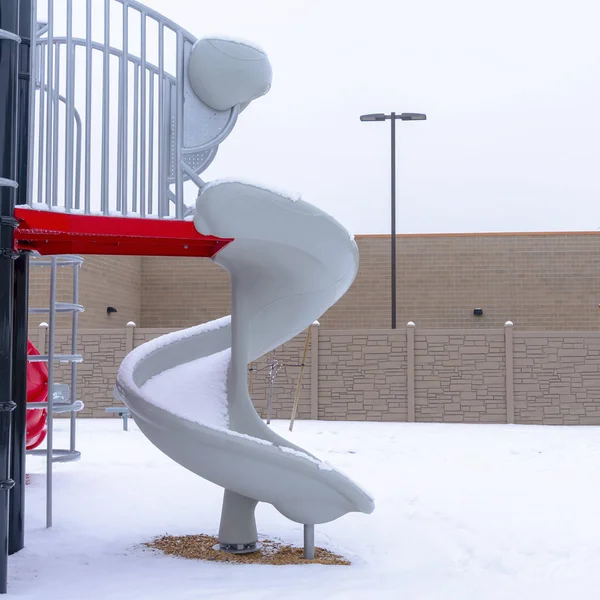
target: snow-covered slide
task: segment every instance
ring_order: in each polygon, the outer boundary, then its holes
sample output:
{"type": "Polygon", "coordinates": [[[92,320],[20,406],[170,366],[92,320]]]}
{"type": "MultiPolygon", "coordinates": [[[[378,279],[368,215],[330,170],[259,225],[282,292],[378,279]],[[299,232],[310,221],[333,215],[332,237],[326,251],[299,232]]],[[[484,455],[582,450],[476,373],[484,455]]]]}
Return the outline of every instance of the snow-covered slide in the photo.
{"type": "Polygon", "coordinates": [[[257,538],[254,510],[258,501],[270,503],[287,518],[307,526],[328,522],[351,512],[371,513],[375,507],[372,498],[350,479],[319,459],[274,433],[258,416],[248,395],[247,364],[300,333],[343,295],[356,277],[359,251],[350,235],[338,222],[314,206],[256,186],[235,182],[219,182],[207,185],[198,198],[194,223],[200,233],[235,239],[215,256],[214,260],[230,272],[232,285],[232,316],[160,337],[135,349],[124,360],[117,376],[116,396],[128,405],[139,428],[156,446],[181,465],[225,489],[219,537],[220,547],[234,551],[250,551],[256,548],[257,538]]]}

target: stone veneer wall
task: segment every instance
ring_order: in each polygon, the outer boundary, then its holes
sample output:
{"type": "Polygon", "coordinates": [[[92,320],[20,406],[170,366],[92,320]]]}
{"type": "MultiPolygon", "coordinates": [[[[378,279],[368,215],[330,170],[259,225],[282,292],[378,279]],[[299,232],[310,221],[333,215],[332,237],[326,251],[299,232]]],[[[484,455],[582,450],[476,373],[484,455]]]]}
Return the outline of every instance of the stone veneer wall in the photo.
{"type": "MultiPolygon", "coordinates": [[[[331,331],[313,324],[300,388],[298,419],[441,422],[506,423],[576,425],[600,424],[600,332],[522,332],[508,324],[503,328],[486,330],[421,330],[410,323],[405,329],[331,331]]],[[[86,405],[82,416],[105,417],[105,407],[114,405],[112,391],[118,367],[126,353],[140,344],[172,330],[127,327],[118,329],[80,330],[77,342],[84,356],[84,362],[77,366],[79,397],[86,405]]],[[[276,378],[273,388],[272,418],[289,419],[293,405],[306,337],[305,332],[252,364],[249,381],[256,409],[263,418],[267,415],[270,361],[277,360],[283,365],[276,378]]],[[[70,352],[70,331],[58,329],[56,336],[56,352],[70,352]]],[[[32,329],[29,336],[42,350],[46,345],[46,329],[32,329]]],[[[68,383],[70,378],[68,365],[57,365],[55,381],[68,383]]]]}

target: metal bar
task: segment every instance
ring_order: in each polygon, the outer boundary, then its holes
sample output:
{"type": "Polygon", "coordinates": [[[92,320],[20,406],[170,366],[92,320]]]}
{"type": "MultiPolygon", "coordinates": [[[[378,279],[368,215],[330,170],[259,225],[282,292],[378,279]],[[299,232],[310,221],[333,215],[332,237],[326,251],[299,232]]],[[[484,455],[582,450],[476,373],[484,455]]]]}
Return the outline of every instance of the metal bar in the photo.
{"type": "Polygon", "coordinates": [[[139,210],[141,218],[146,216],[146,119],[146,18],[144,14],[141,14],[141,30],[140,53],[141,66],[140,67],[140,195],[139,210]]]}
{"type": "MultiPolygon", "coordinates": [[[[80,355],[62,354],[54,354],[54,360],[58,362],[82,362],[84,358],[80,355]]],[[[28,358],[28,362],[48,362],[49,358],[49,355],[30,355],[28,358]]]]}
{"type": "Polygon", "coordinates": [[[187,174],[191,181],[195,183],[200,190],[204,187],[205,183],[189,166],[184,163],[183,166],[183,171],[187,174]]]}
{"type": "Polygon", "coordinates": [[[101,169],[101,211],[103,215],[109,215],[109,154],[110,128],[110,109],[109,105],[110,101],[110,0],[105,0],[104,7],[104,39],[103,72],[102,119],[102,137],[101,146],[102,150],[101,169]]]}
{"type": "Polygon", "coordinates": [[[91,131],[92,109],[92,47],[91,43],[92,35],[92,9],[91,0],[86,0],[86,88],[85,97],[86,101],[85,116],[85,146],[84,201],[84,213],[88,215],[91,211],[91,131]]]}
{"type": "MultiPolygon", "coordinates": [[[[104,42],[98,42],[91,39],[90,46],[93,50],[104,52],[104,42]]],[[[73,37],[72,45],[76,47],[86,47],[86,40],[83,38],[73,37]]],[[[116,57],[123,57],[124,53],[120,48],[110,47],[110,55],[116,57]]],[[[158,67],[147,61],[146,62],[146,70],[157,75],[159,71],[158,67]]],[[[141,61],[139,57],[130,54],[128,57],[128,62],[139,66],[141,65],[141,61]]],[[[55,36],[54,39],[54,45],[66,45],[66,37],[55,36]]],[[[176,84],[176,77],[165,71],[164,77],[168,80],[176,84]]],[[[38,42],[40,46],[47,46],[47,39],[43,39],[38,42]]],[[[231,117],[230,117],[226,126],[230,123],[231,117]]],[[[196,151],[193,147],[191,151],[196,151]]],[[[232,111],[236,108],[234,107],[232,111]]]]}
{"type": "Polygon", "coordinates": [[[183,91],[185,79],[184,48],[184,42],[182,33],[178,30],[177,35],[177,75],[176,98],[176,125],[175,172],[176,182],[175,186],[176,204],[176,219],[183,219],[184,196],[183,193],[183,171],[182,167],[183,161],[182,151],[183,145],[183,121],[184,99],[183,91]]]}
{"type": "Polygon", "coordinates": [[[304,558],[308,560],[314,560],[315,556],[314,524],[304,524],[304,558]]]}
{"type": "Polygon", "coordinates": [[[74,49],[72,44],[73,30],[73,0],[67,0],[66,6],[67,30],[66,57],[66,86],[65,135],[66,139],[65,156],[65,209],[68,214],[73,207],[73,183],[74,175],[73,171],[74,161],[73,157],[74,145],[74,72],[74,49]]]}
{"type": "Polygon", "coordinates": [[[52,206],[58,206],[58,171],[59,125],[59,105],[60,101],[59,97],[60,91],[60,46],[55,44],[55,65],[53,90],[50,92],[53,99],[53,120],[52,124],[53,134],[53,152],[52,161],[53,165],[52,176],[52,206]]]}
{"type": "Polygon", "coordinates": [[[50,300],[49,305],[50,311],[49,316],[47,370],[48,368],[48,387],[47,431],[46,442],[47,446],[46,457],[46,528],[52,527],[52,495],[53,473],[52,469],[53,433],[53,403],[54,381],[54,369],[55,317],[56,293],[56,277],[57,271],[56,258],[52,257],[50,277],[50,300]]]}
{"type": "Polygon", "coordinates": [[[166,174],[167,162],[165,148],[165,137],[166,133],[165,122],[165,103],[164,94],[165,90],[164,53],[164,28],[162,24],[159,24],[159,55],[158,59],[159,65],[158,88],[159,97],[158,100],[158,122],[159,126],[158,135],[158,167],[159,171],[158,178],[158,216],[164,218],[165,214],[167,183],[167,172],[166,174]]]}
{"type": "MultiPolygon", "coordinates": [[[[3,180],[0,186],[0,239],[0,331],[0,593],[7,593],[8,562],[9,492],[14,483],[10,476],[10,460],[12,417],[11,412],[17,407],[12,398],[12,371],[14,262],[12,254],[14,239],[14,208],[17,190],[12,184],[17,178],[17,157],[16,148],[18,132],[17,126],[18,72],[18,44],[14,39],[0,36],[0,176],[3,180]],[[6,180],[10,181],[11,185],[6,185],[6,180]]],[[[17,35],[19,19],[19,4],[15,2],[3,2],[0,12],[0,29],[17,35]]]]}
{"type": "Polygon", "coordinates": [[[82,148],[82,126],[81,119],[77,110],[75,110],[76,132],[77,130],[76,145],[75,186],[75,207],[78,211],[81,207],[81,170],[82,148]]]}
{"type": "MultiPolygon", "coordinates": [[[[83,258],[78,255],[73,255],[65,254],[56,257],[58,267],[65,266],[70,266],[74,264],[79,264],[83,263],[83,258]]],[[[34,261],[32,261],[32,266],[51,266],[51,260],[41,258],[36,256],[34,261]]]]}
{"type": "Polygon", "coordinates": [[[129,20],[128,5],[123,3],[123,33],[122,37],[123,57],[123,65],[124,71],[123,75],[122,98],[122,114],[123,120],[121,124],[122,134],[122,155],[123,165],[121,181],[122,189],[122,201],[120,210],[125,217],[128,211],[128,177],[129,155],[128,149],[129,105],[128,93],[129,83],[129,53],[128,48],[129,20]]]}
{"type": "Polygon", "coordinates": [[[153,207],[154,170],[154,73],[150,71],[149,86],[149,131],[148,154],[148,188],[147,209],[147,213],[152,215],[153,207]]]}
{"type": "MultiPolygon", "coordinates": [[[[78,304],[69,303],[65,302],[56,302],[55,311],[59,313],[68,312],[84,312],[84,307],[78,304]]],[[[45,307],[33,307],[28,310],[32,314],[44,314],[49,312],[49,309],[45,307]]]]}
{"type": "Polygon", "coordinates": [[[123,88],[125,84],[124,79],[125,75],[124,58],[121,56],[119,60],[118,105],[118,118],[117,153],[117,189],[116,208],[119,213],[122,209],[123,192],[122,185],[122,179],[124,167],[123,148],[123,130],[125,123],[123,105],[123,88]]]}
{"type": "Polygon", "coordinates": [[[37,72],[37,37],[36,33],[37,25],[37,0],[21,0],[21,7],[23,18],[27,18],[26,11],[29,10],[29,63],[29,115],[28,140],[27,144],[28,148],[27,161],[27,192],[26,203],[31,205],[33,193],[33,174],[35,139],[35,95],[37,72]]]}
{"type": "Polygon", "coordinates": [[[46,53],[46,45],[40,45],[40,88],[38,133],[39,131],[38,164],[37,200],[41,203],[44,202],[44,187],[43,183],[44,165],[44,138],[46,130],[44,123],[44,118],[45,114],[44,107],[45,91],[46,53]]]}
{"type": "MultiPolygon", "coordinates": [[[[62,413],[67,412],[75,412],[80,411],[84,404],[80,401],[76,401],[67,405],[64,405],[57,403],[54,404],[53,409],[54,414],[62,413]]],[[[28,402],[27,405],[27,410],[33,410],[42,408],[48,408],[48,402],[28,402]]]]}
{"type": "Polygon", "coordinates": [[[391,114],[391,328],[396,330],[396,121],[395,114],[393,111],[391,114]]]}
{"type": "MultiPolygon", "coordinates": [[[[78,312],[74,312],[72,318],[72,335],[71,354],[77,356],[78,312]]],[[[70,450],[73,451],[76,449],[76,427],[77,411],[72,411],[70,415],[70,450]]],[[[76,305],[79,303],[79,264],[73,265],[73,304],[76,305]]],[[[71,400],[73,404],[77,399],[77,362],[71,362],[71,400]]]]}
{"type": "Polygon", "coordinates": [[[46,204],[51,207],[52,189],[53,157],[53,147],[52,134],[53,130],[52,123],[53,116],[52,107],[53,98],[52,89],[54,72],[53,45],[53,29],[52,22],[54,10],[54,0],[48,0],[48,20],[49,18],[47,37],[47,53],[48,57],[47,62],[47,79],[48,89],[46,101],[46,150],[45,189],[46,187],[45,200],[46,204]]]}
{"type": "MultiPolygon", "coordinates": [[[[29,256],[24,252],[15,260],[14,269],[12,379],[12,393],[16,408],[13,414],[13,429],[11,443],[11,478],[16,483],[10,492],[9,509],[9,555],[24,548],[24,526],[26,454],[27,372],[28,305],[28,278],[29,256]]],[[[19,32],[22,42],[19,47],[19,78],[18,101],[18,164],[17,179],[18,185],[16,203],[20,205],[27,204],[30,188],[32,127],[31,117],[34,113],[34,106],[31,101],[33,88],[32,82],[35,78],[35,29],[32,23],[32,0],[21,0],[19,15],[19,32]]]]}
{"type": "Polygon", "coordinates": [[[139,134],[138,119],[139,107],[138,103],[139,99],[139,68],[136,64],[134,67],[134,86],[133,109],[133,139],[132,192],[132,211],[135,213],[138,209],[137,197],[138,191],[138,140],[139,134]]]}

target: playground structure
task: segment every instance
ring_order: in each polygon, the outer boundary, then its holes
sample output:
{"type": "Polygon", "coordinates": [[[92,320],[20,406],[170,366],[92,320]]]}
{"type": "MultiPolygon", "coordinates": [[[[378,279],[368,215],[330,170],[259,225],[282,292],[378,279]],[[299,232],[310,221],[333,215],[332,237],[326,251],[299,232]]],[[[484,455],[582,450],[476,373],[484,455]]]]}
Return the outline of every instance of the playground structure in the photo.
{"type": "MultiPolygon", "coordinates": [[[[161,337],[137,348],[124,360],[117,377],[115,395],[126,403],[143,433],[172,459],[225,488],[219,538],[220,549],[237,553],[258,549],[254,509],[258,501],[269,502],[290,519],[304,525],[306,558],[312,558],[315,524],[328,522],[352,511],[371,513],[374,501],[351,480],[270,430],[259,418],[248,397],[247,364],[301,332],[343,295],[358,272],[358,250],[352,238],[335,220],[312,205],[257,186],[233,182],[206,183],[201,177],[249,104],[270,90],[272,69],[265,53],[247,43],[211,38],[200,40],[162,15],[133,0],[44,0],[0,0],[0,43],[6,58],[0,71],[0,114],[16,115],[0,133],[0,249],[0,386],[0,593],[6,592],[7,554],[24,546],[23,509],[27,395],[26,391],[27,279],[30,252],[46,255],[54,272],[64,255],[97,254],[210,257],[232,274],[232,317],[161,337]],[[183,386],[191,376],[211,393],[193,403],[183,386]],[[155,393],[166,382],[173,388],[169,394],[155,393]]],[[[51,467],[52,397],[48,403],[48,442],[51,467]]],[[[48,361],[48,389],[53,390],[53,361],[61,356],[48,361]]],[[[76,400],[73,374],[71,411],[74,418],[76,400]]],[[[78,359],[75,349],[65,358],[74,366],[78,359]]],[[[76,300],[68,308],[77,315],[76,300]]],[[[49,306],[52,320],[57,306],[49,306]]]]}

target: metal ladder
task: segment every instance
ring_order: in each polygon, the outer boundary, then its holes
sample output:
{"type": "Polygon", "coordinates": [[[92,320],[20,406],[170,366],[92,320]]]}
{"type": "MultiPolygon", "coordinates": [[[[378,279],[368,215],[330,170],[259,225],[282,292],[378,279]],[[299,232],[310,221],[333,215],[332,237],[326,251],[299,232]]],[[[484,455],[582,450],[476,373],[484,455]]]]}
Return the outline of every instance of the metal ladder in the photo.
{"type": "Polygon", "coordinates": [[[84,258],[73,255],[62,255],[39,258],[31,257],[30,266],[50,268],[49,307],[29,307],[29,314],[49,314],[47,350],[42,349],[42,354],[28,357],[29,362],[46,362],[48,369],[48,402],[35,402],[27,403],[27,409],[47,408],[47,426],[46,449],[27,451],[28,455],[46,456],[46,526],[51,528],[53,519],[52,508],[53,476],[53,463],[78,460],[82,454],[76,449],[76,422],[77,412],[83,408],[83,403],[77,400],[77,376],[76,365],[84,359],[77,351],[78,315],[85,310],[79,302],[79,270],[84,258]],[[72,313],[71,328],[71,352],[67,354],[56,354],[55,347],[56,314],[72,313]],[[70,449],[55,449],[53,432],[54,414],[70,412],[70,449]],[[73,269],[72,302],[56,302],[57,270],[68,266],[73,269]],[[70,363],[70,386],[55,383],[54,378],[55,362],[70,363]]]}

